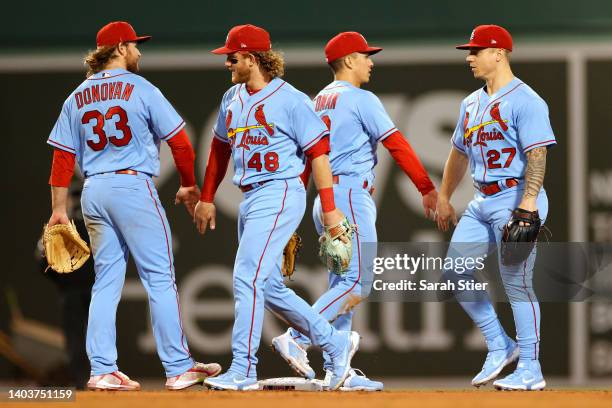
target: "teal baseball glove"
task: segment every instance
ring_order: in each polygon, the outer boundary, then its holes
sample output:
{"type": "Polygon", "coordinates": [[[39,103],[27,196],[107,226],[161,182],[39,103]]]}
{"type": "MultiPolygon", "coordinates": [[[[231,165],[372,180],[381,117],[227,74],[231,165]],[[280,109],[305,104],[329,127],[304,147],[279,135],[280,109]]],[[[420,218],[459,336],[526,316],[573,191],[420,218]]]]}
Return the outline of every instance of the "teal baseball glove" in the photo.
{"type": "Polygon", "coordinates": [[[340,223],[333,226],[325,226],[322,234],[319,239],[320,248],[319,249],[319,257],[323,263],[327,266],[328,270],[338,275],[343,275],[348,269],[352,256],[352,238],[355,231],[355,226],[350,224],[345,217],[340,223]]]}

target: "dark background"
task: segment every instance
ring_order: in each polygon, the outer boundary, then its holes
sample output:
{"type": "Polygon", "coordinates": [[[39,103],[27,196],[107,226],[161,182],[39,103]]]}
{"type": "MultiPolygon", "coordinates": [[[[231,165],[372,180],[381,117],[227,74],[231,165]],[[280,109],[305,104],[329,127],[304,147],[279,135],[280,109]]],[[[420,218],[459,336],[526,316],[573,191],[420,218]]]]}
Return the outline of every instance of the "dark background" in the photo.
{"type": "Polygon", "coordinates": [[[75,0],[49,2],[37,0],[28,2],[9,2],[3,8],[4,22],[0,28],[0,48],[18,51],[25,49],[50,50],[90,47],[96,30],[110,20],[127,19],[141,32],[153,35],[158,45],[172,47],[187,47],[214,44],[224,39],[229,28],[237,24],[251,23],[265,27],[270,31],[275,45],[283,47],[290,44],[315,42],[322,44],[339,31],[356,30],[362,32],[371,40],[425,42],[465,39],[474,25],[495,23],[506,27],[519,38],[583,37],[612,34],[612,3],[605,0],[585,0],[578,2],[563,0],[521,0],[492,2],[483,0],[465,2],[446,0],[432,1],[426,4],[420,1],[379,0],[375,2],[363,0],[325,2],[321,1],[301,2],[271,0],[261,3],[243,0],[217,1],[178,0],[171,3],[159,1],[141,1],[122,2],[112,1],[86,3],[75,0]]]}
{"type": "MultiPolygon", "coordinates": [[[[200,53],[223,42],[229,27],[247,21],[265,26],[271,33],[275,47],[288,48],[303,45],[306,50],[320,50],[325,42],[338,31],[354,29],[363,32],[373,44],[402,46],[408,53],[413,45],[452,46],[466,41],[473,26],[479,23],[505,24],[515,35],[515,43],[535,45],[545,51],[547,46],[582,41],[590,44],[612,39],[612,2],[519,1],[495,3],[496,13],[491,13],[491,2],[433,2],[425,7],[421,2],[363,2],[291,3],[203,2],[176,2],[172,6],[135,2],[112,8],[112,2],[91,5],[72,1],[53,4],[41,3],[26,11],[26,4],[13,3],[6,8],[5,21],[0,27],[0,59],[18,55],[46,56],[64,53],[83,55],[93,47],[96,30],[111,19],[129,19],[139,33],[152,34],[156,39],[143,47],[142,75],[159,87],[189,124],[189,132],[197,154],[197,175],[201,182],[208,134],[205,121],[213,114],[230,82],[220,59],[218,67],[181,68],[181,61],[171,61],[176,68],[147,67],[147,53],[182,49],[200,53]]],[[[23,315],[57,328],[60,324],[56,287],[42,277],[32,253],[43,226],[50,214],[48,178],[52,151],[45,142],[66,97],[85,77],[78,67],[45,72],[44,66],[0,71],[0,109],[4,131],[1,161],[5,175],[2,211],[6,232],[3,239],[5,270],[0,276],[0,288],[14,290],[23,315]]],[[[442,325],[451,340],[437,349],[420,337],[425,331],[424,304],[410,303],[391,306],[374,302],[357,308],[369,337],[353,363],[372,377],[411,377],[468,376],[478,371],[484,357],[484,349],[465,340],[473,324],[456,303],[442,304],[442,325]],[[399,346],[388,338],[399,330],[411,335],[399,346]],[[390,310],[396,306],[401,312],[397,322],[390,310]]],[[[545,60],[535,57],[530,61],[522,58],[513,63],[514,73],[533,88],[547,101],[558,145],[549,153],[545,183],[550,203],[548,223],[557,243],[569,240],[568,160],[569,124],[568,64],[564,56],[545,60]]],[[[464,53],[458,51],[452,63],[407,60],[376,65],[369,89],[381,97],[402,97],[401,113],[393,117],[421,156],[440,138],[428,133],[411,133],[404,125],[406,116],[423,98],[442,91],[465,96],[481,85],[464,67],[464,53]]],[[[173,230],[178,289],[190,278],[201,275],[204,282],[212,271],[230,276],[236,245],[236,220],[231,211],[218,211],[217,230],[200,238],[183,208],[171,205],[179,182],[172,165],[158,189],[173,230]]],[[[588,149],[587,174],[599,173],[598,196],[569,198],[588,202],[590,240],[597,223],[612,221],[612,182],[610,153],[612,59],[605,56],[588,62],[586,92],[588,149]]],[[[408,205],[403,193],[397,182],[406,178],[393,163],[386,177],[378,181],[378,228],[379,241],[448,240],[451,236],[439,234],[418,208],[408,205]]],[[[125,295],[117,314],[119,361],[121,369],[135,377],[162,376],[161,365],[153,349],[142,346],[140,339],[150,323],[146,302],[125,295]]],[[[547,376],[570,376],[571,335],[570,304],[543,303],[541,360],[547,376]]],[[[612,324],[604,316],[612,313],[606,300],[597,303],[598,314],[588,312],[588,374],[594,377],[611,376],[612,364],[599,363],[612,360],[612,324]]],[[[308,209],[300,228],[305,243],[294,288],[311,300],[326,277],[316,256],[316,238],[308,209]]],[[[215,286],[196,294],[202,302],[223,301],[228,314],[193,319],[199,331],[213,336],[231,329],[231,292],[215,286]]],[[[324,63],[302,66],[289,61],[285,80],[312,96],[332,79],[324,63]]],[[[259,377],[290,375],[284,363],[268,350],[269,338],[264,334],[260,349],[259,377]]],[[[229,341],[224,349],[212,352],[187,329],[192,352],[198,360],[215,360],[227,367],[231,359],[229,341]]],[[[435,132],[449,139],[455,125],[459,103],[438,113],[444,120],[436,122],[435,132]]],[[[425,164],[434,178],[439,181],[450,144],[425,164]]],[[[6,301],[0,296],[0,329],[11,334],[11,317],[6,301]]],[[[513,323],[509,305],[499,304],[499,313],[508,332],[513,335],[513,323]]],[[[9,365],[0,357],[0,376],[10,377],[9,365]]],[[[127,272],[128,283],[138,281],[132,264],[127,272]]],[[[320,367],[318,353],[311,353],[313,367],[320,367]]],[[[596,239],[612,242],[612,234],[596,239]]],[[[389,156],[382,147],[378,154],[389,156]]]]}

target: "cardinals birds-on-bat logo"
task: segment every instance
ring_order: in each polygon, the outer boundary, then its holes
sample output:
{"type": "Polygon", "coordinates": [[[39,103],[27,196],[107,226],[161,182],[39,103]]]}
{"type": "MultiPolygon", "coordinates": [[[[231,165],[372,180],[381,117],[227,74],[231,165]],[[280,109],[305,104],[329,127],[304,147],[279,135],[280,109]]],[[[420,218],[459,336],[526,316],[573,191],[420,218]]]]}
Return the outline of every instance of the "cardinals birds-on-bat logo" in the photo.
{"type": "Polygon", "coordinates": [[[503,131],[507,131],[509,129],[507,124],[508,120],[502,120],[499,108],[500,102],[493,104],[490,110],[490,115],[492,120],[482,122],[471,127],[468,127],[469,117],[469,113],[466,112],[463,123],[464,129],[464,135],[463,144],[467,146],[471,146],[471,136],[477,131],[477,140],[473,145],[482,145],[486,146],[486,141],[504,140],[504,134],[494,127],[488,132],[484,132],[485,126],[489,125],[498,124],[503,131]]]}
{"type": "Polygon", "coordinates": [[[226,117],[225,124],[227,132],[227,135],[230,142],[230,145],[233,146],[235,141],[235,137],[234,139],[235,134],[234,130],[230,127],[232,119],[232,111],[228,110],[226,117]]]}
{"type": "Polygon", "coordinates": [[[226,129],[228,129],[229,131],[230,127],[232,118],[232,111],[230,110],[228,110],[226,117],[225,123],[226,129]]]}
{"type": "Polygon", "coordinates": [[[501,115],[499,109],[500,102],[496,102],[492,107],[490,111],[490,115],[492,119],[498,122],[503,131],[507,131],[508,127],[506,123],[502,120],[501,115]]]}
{"type": "Polygon", "coordinates": [[[264,127],[270,136],[273,136],[274,132],[273,127],[274,125],[267,122],[263,109],[264,108],[264,104],[260,104],[256,109],[255,114],[254,112],[254,117],[258,124],[264,127]]]}
{"type": "Polygon", "coordinates": [[[472,139],[471,136],[473,132],[468,126],[469,122],[469,116],[470,118],[469,112],[466,111],[463,123],[464,132],[463,145],[469,147],[471,144],[472,139]]]}
{"type": "Polygon", "coordinates": [[[466,111],[465,113],[464,122],[463,120],[464,133],[467,133],[468,131],[469,116],[469,112],[466,111]]]}

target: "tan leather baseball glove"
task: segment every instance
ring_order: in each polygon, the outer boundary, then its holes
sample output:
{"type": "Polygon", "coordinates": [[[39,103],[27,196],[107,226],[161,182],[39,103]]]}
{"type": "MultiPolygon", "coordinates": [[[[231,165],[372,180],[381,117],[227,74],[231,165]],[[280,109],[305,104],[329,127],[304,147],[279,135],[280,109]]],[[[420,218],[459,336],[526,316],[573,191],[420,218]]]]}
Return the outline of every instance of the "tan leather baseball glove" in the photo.
{"type": "Polygon", "coordinates": [[[73,220],[70,224],[59,224],[49,227],[45,225],[43,233],[43,244],[45,256],[50,268],[59,273],[70,273],[81,267],[89,258],[91,251],[87,244],[79,235],[73,220]]]}
{"type": "Polygon", "coordinates": [[[295,271],[296,258],[302,246],[302,240],[298,233],[294,232],[285,247],[283,254],[282,273],[284,277],[291,279],[295,271]]]}

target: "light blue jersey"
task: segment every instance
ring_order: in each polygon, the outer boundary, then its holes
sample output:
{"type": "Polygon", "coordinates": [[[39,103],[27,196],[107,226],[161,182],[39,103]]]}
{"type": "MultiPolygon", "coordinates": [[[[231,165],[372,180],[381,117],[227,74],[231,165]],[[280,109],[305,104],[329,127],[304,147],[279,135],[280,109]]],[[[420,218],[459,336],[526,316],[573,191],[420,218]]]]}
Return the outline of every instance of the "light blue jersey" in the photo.
{"type": "Polygon", "coordinates": [[[316,112],[330,128],[330,159],[333,175],[362,176],[367,179],[373,180],[373,169],[377,162],[376,152],[377,144],[392,134],[397,130],[378,97],[371,92],[358,88],[345,81],[334,81],[322,90],[314,99],[316,112]]]}
{"type": "MultiPolygon", "coordinates": [[[[461,104],[459,120],[452,139],[452,146],[468,156],[473,180],[478,183],[491,183],[510,178],[520,179],[516,185],[510,186],[506,183],[498,183],[499,191],[487,194],[478,190],[460,220],[452,236],[448,257],[460,256],[466,259],[473,256],[481,256],[494,247],[499,251],[505,226],[511,217],[511,211],[522,203],[525,190],[524,177],[527,165],[526,153],[535,148],[556,144],[546,103],[527,85],[516,78],[490,97],[484,87],[469,95],[461,104]]],[[[513,311],[518,347],[509,339],[487,294],[476,299],[472,296],[458,295],[457,300],[483,333],[490,352],[508,349],[515,355],[510,361],[518,356],[521,361],[537,360],[539,356],[540,332],[540,309],[532,284],[536,254],[536,247],[525,261],[516,265],[503,265],[498,257],[500,274],[513,311]]],[[[543,225],[548,215],[548,200],[545,190],[541,188],[536,198],[536,206],[543,225]]],[[[474,270],[464,272],[452,272],[450,276],[460,276],[472,279],[474,270]]],[[[487,358],[486,367],[493,359],[487,358]]],[[[482,373],[488,372],[484,367],[482,373]]]]}
{"type": "Polygon", "coordinates": [[[236,309],[231,343],[233,357],[229,372],[256,379],[257,351],[260,343],[265,309],[271,310],[274,314],[298,328],[314,343],[327,352],[335,349],[341,335],[318,313],[284,284],[280,268],[280,262],[285,245],[300,223],[306,207],[306,190],[299,176],[304,170],[304,153],[328,133],[326,125],[316,114],[308,97],[278,77],[257,93],[249,95],[244,84],[234,86],[225,93],[214,130],[216,138],[231,145],[235,171],[234,184],[244,186],[266,181],[267,183],[245,190],[238,217],[238,230],[239,244],[234,265],[233,284],[236,309]]]}
{"type": "Polygon", "coordinates": [[[171,229],[151,177],[159,174],[159,140],[168,140],[184,128],[184,122],[157,88],[143,78],[124,69],[112,69],[92,75],[76,88],[64,103],[61,113],[47,141],[53,147],[75,154],[85,179],[81,201],[83,215],[90,237],[96,277],[92,290],[86,345],[92,375],[103,375],[118,370],[117,360],[115,316],[124,282],[128,258],[132,256],[149,297],[153,329],[159,355],[168,377],[182,374],[194,365],[181,324],[178,292],[175,284],[171,229]],[[136,170],[136,173],[114,173],[126,169],[136,170]]]}
{"type": "Polygon", "coordinates": [[[85,177],[125,169],[131,169],[154,176],[159,176],[159,147],[161,139],[167,141],[182,129],[185,123],[162,94],[159,89],[142,77],[123,69],[104,70],[91,76],[78,86],[64,103],[61,113],[48,139],[48,143],[52,146],[75,154],[80,167],[85,177]]]}
{"type": "Polygon", "coordinates": [[[317,143],[328,131],[325,124],[316,114],[308,97],[283,80],[275,78],[267,86],[253,95],[249,95],[244,84],[235,85],[227,91],[223,97],[214,131],[215,137],[224,142],[231,144],[235,175],[232,182],[240,187],[262,181],[287,179],[298,177],[304,170],[304,152],[317,143]]]}
{"type": "Polygon", "coordinates": [[[483,87],[466,97],[461,105],[459,119],[452,138],[452,143],[454,147],[469,157],[472,178],[479,183],[489,183],[509,178],[523,178],[527,162],[526,152],[534,148],[557,144],[550,122],[547,104],[535,91],[516,77],[507,85],[490,97],[483,87]]]}
{"type": "MultiPolygon", "coordinates": [[[[353,307],[370,294],[371,285],[362,278],[371,275],[372,264],[361,256],[364,243],[373,244],[377,243],[376,219],[377,215],[376,206],[371,196],[370,191],[374,178],[373,170],[377,162],[376,152],[378,144],[397,130],[378,97],[371,92],[358,88],[345,81],[335,81],[328,85],[314,98],[315,110],[330,129],[330,160],[333,174],[339,176],[334,183],[334,196],[336,205],[348,218],[352,224],[358,225],[359,233],[354,235],[353,240],[354,253],[346,273],[341,276],[329,272],[329,289],[312,305],[313,309],[331,323],[336,330],[347,331],[352,330],[353,307]]],[[[313,209],[313,220],[318,234],[323,232],[321,200],[317,196],[313,209]]],[[[289,331],[291,337],[305,348],[312,344],[310,340],[293,327],[289,331]]],[[[328,355],[324,354],[326,369],[332,368],[332,364],[328,355]]]]}

